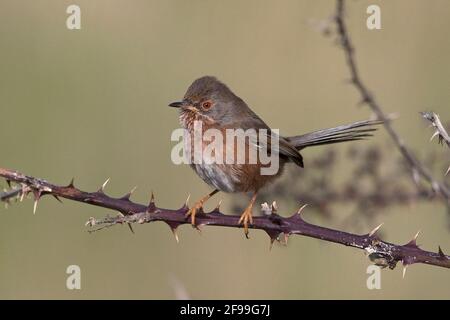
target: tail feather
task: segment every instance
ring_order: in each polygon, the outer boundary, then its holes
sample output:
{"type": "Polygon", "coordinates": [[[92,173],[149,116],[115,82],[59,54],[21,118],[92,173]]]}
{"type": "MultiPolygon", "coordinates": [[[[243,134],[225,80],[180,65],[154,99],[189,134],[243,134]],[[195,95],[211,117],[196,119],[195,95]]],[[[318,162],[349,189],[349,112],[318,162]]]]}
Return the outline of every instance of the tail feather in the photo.
{"type": "Polygon", "coordinates": [[[307,147],[328,144],[340,143],[348,141],[363,140],[373,135],[370,133],[378,129],[371,127],[384,123],[379,120],[366,120],[364,121],[360,121],[350,124],[340,126],[333,128],[325,129],[316,131],[302,135],[290,137],[286,138],[297,150],[301,150],[307,147]]]}

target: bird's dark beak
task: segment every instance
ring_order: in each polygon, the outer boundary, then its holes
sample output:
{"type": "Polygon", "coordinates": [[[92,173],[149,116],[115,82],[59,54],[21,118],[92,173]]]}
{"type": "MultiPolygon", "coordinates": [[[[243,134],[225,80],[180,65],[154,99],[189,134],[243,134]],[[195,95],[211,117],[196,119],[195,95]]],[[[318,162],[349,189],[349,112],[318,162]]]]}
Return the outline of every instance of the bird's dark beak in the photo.
{"type": "Polygon", "coordinates": [[[184,101],[176,101],[178,102],[173,102],[168,105],[168,106],[172,107],[177,108],[183,107],[185,105],[184,101]]]}

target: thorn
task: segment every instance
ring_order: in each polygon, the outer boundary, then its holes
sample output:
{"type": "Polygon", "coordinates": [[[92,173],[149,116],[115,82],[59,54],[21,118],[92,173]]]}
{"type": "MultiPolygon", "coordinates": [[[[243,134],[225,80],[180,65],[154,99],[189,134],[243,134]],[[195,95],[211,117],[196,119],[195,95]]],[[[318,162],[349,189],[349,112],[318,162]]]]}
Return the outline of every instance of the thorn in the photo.
{"type": "Polygon", "coordinates": [[[220,212],[220,208],[222,201],[222,199],[220,199],[218,203],[214,209],[213,211],[217,211],[220,212]]]}
{"type": "Polygon", "coordinates": [[[177,243],[178,244],[179,242],[179,238],[177,232],[177,228],[175,228],[171,227],[171,230],[174,236],[177,243]]]}
{"type": "Polygon", "coordinates": [[[450,171],[450,165],[445,174],[446,176],[450,171]]]}
{"type": "Polygon", "coordinates": [[[274,241],[278,239],[279,233],[280,232],[269,230],[265,230],[268,235],[270,240],[270,244],[269,249],[270,250],[272,249],[274,241]]]}
{"type": "Polygon", "coordinates": [[[205,224],[198,224],[194,225],[191,227],[195,228],[198,232],[200,236],[202,235],[202,231],[201,227],[205,224]]]}
{"type": "Polygon", "coordinates": [[[61,199],[56,195],[53,195],[54,198],[61,203],[63,203],[61,199]]]}
{"type": "Polygon", "coordinates": [[[11,188],[11,181],[7,179],[6,180],[7,185],[8,183],[9,188],[11,188]]]}
{"type": "Polygon", "coordinates": [[[33,214],[35,214],[36,213],[38,201],[39,201],[41,196],[41,192],[38,190],[33,190],[34,200],[33,210],[33,214]]]}
{"type": "Polygon", "coordinates": [[[418,248],[417,242],[416,241],[421,231],[419,230],[415,235],[412,240],[408,242],[405,246],[413,247],[418,248]]]}
{"type": "Polygon", "coordinates": [[[34,201],[33,212],[33,214],[36,214],[37,207],[38,201],[36,198],[34,201]]]}
{"type": "Polygon", "coordinates": [[[100,189],[97,191],[100,193],[104,193],[104,190],[106,186],[110,180],[110,178],[108,178],[102,185],[100,189]]]}
{"type": "Polygon", "coordinates": [[[131,192],[129,192],[122,197],[121,199],[124,200],[130,200],[130,198],[133,193],[137,188],[137,186],[136,186],[129,191],[131,192]]]}
{"type": "Polygon", "coordinates": [[[74,179],[73,177],[67,187],[68,188],[74,188],[74,179]]]}
{"type": "Polygon", "coordinates": [[[128,226],[132,234],[134,234],[135,233],[131,224],[132,223],[127,223],[128,226]]]}
{"type": "Polygon", "coordinates": [[[309,205],[307,204],[302,205],[298,210],[297,213],[299,215],[301,215],[302,211],[309,205]]]}
{"type": "Polygon", "coordinates": [[[188,209],[189,207],[188,203],[189,205],[189,199],[190,201],[191,194],[188,194],[187,198],[183,207],[183,208],[188,209]]]}
{"type": "Polygon", "coordinates": [[[374,228],[368,235],[370,237],[374,236],[376,233],[381,227],[384,223],[381,223],[381,224],[374,228]]]}
{"type": "Polygon", "coordinates": [[[154,212],[156,207],[155,204],[155,200],[153,190],[151,193],[151,196],[149,204],[147,208],[147,212],[149,213],[154,212]]]}
{"type": "Polygon", "coordinates": [[[164,222],[168,225],[172,232],[174,236],[177,243],[179,243],[179,238],[177,233],[177,229],[180,224],[181,223],[175,222],[170,222],[166,221],[164,222]]]}
{"type": "Polygon", "coordinates": [[[440,133],[439,132],[439,131],[436,131],[432,136],[429,141],[431,142],[437,135],[438,137],[440,133]]]}
{"type": "Polygon", "coordinates": [[[269,251],[271,251],[273,247],[273,244],[276,239],[274,238],[272,238],[270,237],[269,251]]]}
{"type": "Polygon", "coordinates": [[[408,265],[407,264],[403,266],[402,276],[403,280],[405,277],[408,265]]]}
{"type": "Polygon", "coordinates": [[[442,250],[440,246],[438,246],[438,253],[440,257],[446,259],[446,256],[442,250]]]}

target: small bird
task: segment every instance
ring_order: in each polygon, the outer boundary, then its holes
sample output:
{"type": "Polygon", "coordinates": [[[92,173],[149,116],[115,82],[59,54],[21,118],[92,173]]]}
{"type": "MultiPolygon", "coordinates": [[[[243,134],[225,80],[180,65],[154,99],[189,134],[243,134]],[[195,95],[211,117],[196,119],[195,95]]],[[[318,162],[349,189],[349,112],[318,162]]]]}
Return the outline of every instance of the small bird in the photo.
{"type": "MultiPolygon", "coordinates": [[[[252,194],[250,202],[240,217],[239,222],[244,228],[245,235],[248,236],[248,227],[253,223],[252,210],[258,191],[281,175],[285,164],[291,162],[300,167],[304,167],[303,158],[299,151],[307,147],[359,140],[372,136],[371,132],[377,130],[371,126],[382,123],[377,120],[367,120],[327,129],[320,130],[296,136],[286,137],[276,136],[278,140],[278,150],[279,169],[274,175],[261,175],[261,169],[264,165],[260,161],[239,163],[211,163],[190,161],[190,165],[197,174],[208,184],[215,189],[197,201],[187,213],[186,216],[191,218],[191,223],[195,227],[195,217],[202,209],[205,202],[219,191],[234,193],[242,192],[252,194]]],[[[272,138],[275,136],[265,122],[239,97],[235,94],[223,83],[211,76],[204,76],[194,81],[189,87],[182,101],[173,102],[168,105],[179,109],[179,118],[181,126],[185,129],[184,140],[192,143],[194,132],[194,123],[198,120],[202,125],[202,133],[209,129],[216,129],[224,133],[229,129],[256,130],[265,129],[272,138]]],[[[259,148],[258,142],[246,141],[246,149],[259,148]]],[[[230,148],[224,145],[224,152],[236,153],[236,147],[230,148]]],[[[208,146],[208,142],[202,141],[202,150],[208,146]]],[[[266,145],[270,145],[270,137],[266,145]]],[[[191,157],[195,156],[191,152],[191,157]]]]}

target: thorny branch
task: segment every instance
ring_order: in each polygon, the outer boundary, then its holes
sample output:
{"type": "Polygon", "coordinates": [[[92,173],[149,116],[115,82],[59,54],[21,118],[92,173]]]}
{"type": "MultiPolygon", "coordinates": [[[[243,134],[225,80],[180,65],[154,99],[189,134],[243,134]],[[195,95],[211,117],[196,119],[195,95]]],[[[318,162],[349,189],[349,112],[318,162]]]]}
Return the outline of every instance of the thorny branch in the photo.
{"type": "MultiPolygon", "coordinates": [[[[416,242],[418,232],[409,243],[398,245],[381,240],[378,233],[381,224],[367,234],[360,235],[336,230],[312,224],[304,220],[302,213],[305,205],[290,217],[283,217],[277,214],[277,208],[275,203],[270,206],[263,204],[262,209],[265,215],[254,218],[250,228],[263,230],[269,235],[271,243],[282,238],[286,241],[290,235],[301,235],[364,250],[372,262],[379,266],[394,269],[400,261],[404,267],[403,276],[408,265],[420,263],[450,268],[450,256],[444,254],[439,246],[437,253],[427,251],[420,249],[416,242]]],[[[120,198],[112,198],[105,194],[104,190],[106,183],[96,192],[85,192],[75,187],[73,181],[68,186],[58,186],[44,180],[24,175],[16,171],[0,168],[0,176],[6,179],[7,183],[15,182],[19,187],[0,194],[0,201],[7,202],[17,197],[22,199],[30,193],[34,196],[34,213],[41,197],[45,195],[52,195],[57,199],[64,198],[114,210],[120,212],[117,216],[100,219],[90,218],[86,225],[91,227],[100,226],[95,231],[118,224],[147,223],[162,221],[169,225],[178,242],[176,230],[181,225],[191,223],[185,214],[188,210],[187,202],[178,210],[160,208],[156,206],[153,195],[148,205],[141,205],[130,200],[132,191],[120,198]]],[[[386,129],[413,170],[418,172],[423,178],[431,184],[434,190],[446,199],[450,199],[450,193],[445,186],[436,182],[426,168],[421,165],[412,154],[392,127],[388,118],[360,79],[354,59],[354,53],[343,18],[344,6],[344,0],[337,0],[336,20],[342,45],[344,49],[352,77],[352,82],[360,92],[363,98],[363,102],[368,104],[376,114],[379,119],[384,121],[386,129]]],[[[226,215],[221,212],[219,206],[207,213],[203,212],[197,216],[197,227],[206,226],[218,226],[236,228],[240,228],[238,215],[226,215]]]]}
{"type": "Polygon", "coordinates": [[[345,0],[337,0],[337,3],[335,17],[335,22],[337,26],[337,31],[340,39],[340,43],[344,51],[348,67],[349,67],[351,76],[351,82],[360,93],[362,98],[361,103],[367,104],[372,110],[374,112],[378,119],[382,120],[386,130],[403,156],[407,161],[414,175],[419,175],[431,184],[432,189],[437,193],[441,194],[445,200],[448,208],[450,208],[450,190],[443,184],[434,179],[434,178],[427,168],[420,163],[405,144],[403,140],[394,129],[388,116],[383,111],[381,107],[362,80],[357,67],[354,48],[348,32],[344,17],[345,11],[345,0]]]}
{"type": "MultiPolygon", "coordinates": [[[[305,206],[301,207],[298,212],[289,217],[283,217],[277,214],[276,205],[269,206],[265,203],[261,210],[267,214],[253,218],[253,224],[249,228],[264,230],[269,236],[272,244],[282,236],[286,242],[290,235],[301,235],[365,250],[370,260],[379,266],[394,269],[399,261],[406,267],[415,263],[422,263],[441,267],[450,268],[450,256],[445,255],[439,246],[438,254],[420,249],[416,243],[417,235],[405,245],[398,245],[381,240],[377,234],[379,226],[367,234],[359,235],[327,228],[312,224],[305,221],[302,215],[302,211],[305,206]]],[[[106,182],[97,192],[85,192],[75,187],[72,180],[67,186],[60,186],[52,184],[44,180],[24,175],[15,171],[0,168],[0,176],[21,186],[20,196],[30,193],[35,197],[35,209],[40,198],[44,195],[51,195],[110,209],[120,212],[117,216],[100,219],[90,218],[86,225],[91,227],[101,225],[100,228],[113,226],[117,224],[148,223],[160,221],[167,223],[178,241],[176,230],[178,226],[191,223],[185,215],[188,209],[187,203],[177,210],[160,208],[156,206],[153,195],[148,205],[139,204],[130,200],[131,192],[120,198],[112,198],[105,194],[104,189],[106,182]]],[[[236,228],[240,228],[238,215],[224,215],[218,206],[210,212],[197,215],[197,227],[206,226],[218,226],[236,228]]]]}

